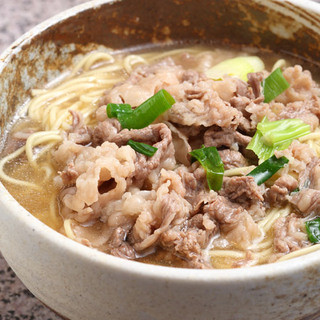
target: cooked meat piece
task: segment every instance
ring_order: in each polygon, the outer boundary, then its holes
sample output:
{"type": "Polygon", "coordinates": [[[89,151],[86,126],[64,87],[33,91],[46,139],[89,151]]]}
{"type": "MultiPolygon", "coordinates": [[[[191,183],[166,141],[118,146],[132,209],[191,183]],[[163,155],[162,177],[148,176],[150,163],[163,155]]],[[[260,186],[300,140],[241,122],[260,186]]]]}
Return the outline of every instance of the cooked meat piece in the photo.
{"type": "Polygon", "coordinates": [[[209,203],[205,205],[203,211],[216,220],[219,225],[220,230],[223,236],[233,245],[241,249],[246,249],[260,234],[258,226],[253,220],[252,218],[244,208],[237,204],[233,203],[225,197],[221,196],[217,196],[214,200],[209,203]]]}
{"type": "Polygon", "coordinates": [[[305,170],[301,172],[300,171],[299,180],[299,189],[308,188],[319,190],[320,190],[320,159],[316,157],[314,157],[307,165],[305,170]]]}
{"type": "Polygon", "coordinates": [[[143,211],[139,216],[136,221],[129,238],[134,248],[138,251],[143,251],[159,243],[161,247],[186,260],[190,267],[204,267],[206,266],[202,251],[207,245],[211,237],[216,229],[214,221],[207,215],[202,215],[195,216],[190,220],[188,220],[192,207],[184,198],[185,190],[181,185],[181,179],[178,175],[162,169],[156,199],[152,207],[152,211],[143,211]]]}
{"type": "Polygon", "coordinates": [[[127,233],[125,229],[121,227],[117,227],[114,231],[111,237],[110,245],[111,247],[110,253],[113,255],[123,258],[130,259],[135,259],[136,257],[135,251],[129,243],[125,241],[126,239],[127,233]]]}
{"type": "Polygon", "coordinates": [[[274,185],[270,186],[272,187],[266,191],[265,196],[265,201],[271,206],[279,206],[277,207],[284,205],[290,198],[290,193],[298,187],[298,182],[295,178],[290,175],[285,174],[279,178],[275,181],[274,185]]]}
{"type": "Polygon", "coordinates": [[[287,173],[294,175],[292,176],[300,175],[306,170],[307,166],[316,156],[316,152],[305,143],[301,143],[297,140],[294,140],[288,148],[284,150],[278,151],[274,151],[277,158],[284,156],[289,159],[289,163],[286,167],[282,169],[282,174],[287,173]]]}
{"type": "Polygon", "coordinates": [[[242,146],[246,147],[249,143],[252,137],[246,136],[237,131],[226,129],[219,131],[217,131],[214,127],[207,130],[204,135],[204,143],[206,147],[213,146],[214,146],[218,148],[223,146],[226,147],[233,148],[237,150],[238,146],[242,146]]]}
{"type": "MultiPolygon", "coordinates": [[[[310,166],[310,176],[309,174],[310,180],[310,184],[309,188],[320,190],[320,160],[319,158],[315,158],[312,162],[310,166]]],[[[308,166],[309,168],[309,165],[308,166]]]]}
{"type": "Polygon", "coordinates": [[[184,198],[185,190],[181,184],[181,177],[172,171],[167,171],[163,169],[159,180],[157,184],[156,197],[151,210],[143,210],[137,218],[130,235],[130,241],[135,249],[138,251],[142,251],[154,246],[161,234],[171,228],[173,225],[181,223],[187,219],[191,210],[191,206],[184,198]]]}
{"type": "MultiPolygon", "coordinates": [[[[126,81],[110,90],[106,92],[100,103],[101,105],[105,105],[110,102],[117,103],[128,103],[134,106],[138,106],[161,89],[165,89],[172,94],[176,101],[172,108],[167,113],[167,118],[171,121],[178,124],[192,126],[198,126],[202,125],[207,127],[212,125],[216,125],[228,128],[237,126],[241,114],[226,101],[222,100],[214,89],[215,82],[207,78],[203,75],[191,70],[183,70],[181,66],[175,65],[172,59],[169,58],[161,62],[152,66],[142,66],[137,68],[126,81]]],[[[99,121],[107,118],[98,110],[99,121]]]]}
{"type": "Polygon", "coordinates": [[[242,176],[240,177],[237,176],[233,177],[224,177],[223,186],[220,192],[221,195],[226,197],[231,200],[241,204],[246,207],[254,202],[259,201],[263,201],[263,197],[261,187],[258,186],[254,180],[254,178],[250,176],[242,176]]]}
{"type": "Polygon", "coordinates": [[[249,100],[254,98],[254,96],[252,90],[248,85],[247,83],[239,79],[234,77],[224,76],[222,80],[218,81],[214,81],[213,86],[213,88],[218,94],[221,99],[227,102],[231,102],[232,99],[237,96],[244,96],[248,98],[249,100]]]}
{"type": "Polygon", "coordinates": [[[304,101],[312,99],[319,95],[319,88],[317,84],[313,80],[311,74],[308,70],[303,70],[301,66],[296,65],[293,67],[288,67],[283,71],[283,75],[289,83],[290,87],[281,94],[277,96],[275,100],[282,103],[286,105],[291,102],[300,101],[304,101]]]}
{"type": "Polygon", "coordinates": [[[262,72],[258,72],[256,73],[249,73],[247,74],[248,82],[253,91],[254,96],[255,98],[259,98],[261,95],[261,82],[263,81],[264,77],[262,72]]]}
{"type": "Polygon", "coordinates": [[[206,175],[204,170],[198,162],[194,162],[189,168],[182,166],[176,169],[176,173],[181,177],[182,183],[186,191],[184,198],[192,205],[192,215],[198,213],[203,205],[209,202],[211,198],[213,198],[217,195],[213,192],[207,192],[207,186],[206,175]]]}
{"type": "Polygon", "coordinates": [[[249,176],[242,176],[240,177],[237,176],[233,177],[224,177],[223,186],[219,194],[226,197],[230,200],[239,204],[246,209],[255,222],[259,220],[265,216],[265,208],[263,204],[263,192],[262,188],[257,185],[253,177],[249,176]]]}
{"type": "Polygon", "coordinates": [[[151,171],[160,166],[163,161],[169,163],[170,161],[173,166],[175,163],[175,152],[172,140],[171,130],[164,123],[154,124],[142,129],[135,129],[131,130],[125,129],[117,132],[118,128],[113,123],[107,120],[98,125],[94,131],[93,136],[94,141],[99,144],[103,141],[113,142],[120,146],[126,145],[129,140],[131,139],[138,142],[143,142],[152,145],[158,149],[152,158],[138,153],[137,154],[135,165],[136,169],[133,178],[142,182],[143,182],[151,171]]]}
{"type": "Polygon", "coordinates": [[[320,207],[320,190],[308,189],[303,189],[292,196],[292,198],[290,202],[299,210],[304,217],[307,216],[311,217],[319,213],[320,207]]]}
{"type": "MultiPolygon", "coordinates": [[[[102,216],[102,210],[107,204],[113,200],[120,199],[126,190],[128,182],[126,178],[131,178],[135,170],[136,152],[129,146],[118,147],[113,143],[105,142],[100,146],[95,148],[78,145],[71,141],[65,140],[54,154],[55,160],[59,163],[66,163],[65,169],[61,172],[61,176],[68,175],[71,167],[72,171],[72,176],[77,174],[75,194],[65,194],[62,198],[62,205],[72,210],[75,214],[75,219],[80,222],[84,222],[102,216]],[[108,181],[113,178],[115,182],[115,187],[107,192],[100,195],[99,186],[103,183],[108,181]]],[[[64,181],[69,184],[71,181],[64,181]]]]}
{"type": "Polygon", "coordinates": [[[75,183],[77,178],[78,178],[79,174],[75,169],[74,163],[73,162],[69,162],[71,163],[68,163],[64,170],[61,172],[59,172],[61,178],[64,186],[69,186],[75,183]]]}
{"type": "Polygon", "coordinates": [[[158,63],[150,66],[148,65],[139,66],[133,71],[128,79],[106,92],[100,102],[101,107],[110,103],[126,103],[132,105],[133,107],[137,107],[161,89],[165,89],[171,85],[176,85],[181,82],[184,71],[181,66],[177,66],[171,58],[168,58],[158,63]]]}
{"type": "Polygon", "coordinates": [[[305,123],[310,125],[312,132],[319,126],[319,115],[320,117],[319,111],[320,109],[318,105],[318,110],[314,111],[314,107],[315,103],[319,104],[318,100],[314,100],[301,101],[297,101],[286,104],[288,105],[278,104],[277,106],[279,114],[278,115],[278,119],[290,119],[288,118],[296,119],[300,119],[305,123]]]}
{"type": "Polygon", "coordinates": [[[302,218],[297,218],[293,213],[290,216],[278,218],[274,225],[274,248],[276,252],[287,253],[306,247],[312,244],[308,241],[308,237],[305,230],[305,224],[302,218]]]}
{"type": "Polygon", "coordinates": [[[172,140],[171,132],[166,125],[162,124],[155,124],[157,125],[152,125],[144,129],[152,127],[152,131],[157,138],[158,136],[160,141],[153,144],[153,147],[156,147],[158,149],[152,157],[148,157],[137,152],[137,160],[135,164],[136,168],[134,175],[134,179],[137,181],[145,179],[153,169],[164,167],[169,167],[172,169],[176,163],[175,158],[175,153],[174,146],[172,140]]]}
{"type": "Polygon", "coordinates": [[[176,159],[178,163],[182,163],[184,165],[189,166],[191,163],[191,157],[189,153],[193,150],[192,149],[188,141],[188,137],[180,130],[172,124],[169,122],[165,122],[165,123],[171,131],[172,136],[172,140],[174,147],[175,155],[175,159],[176,159]]]}
{"type": "Polygon", "coordinates": [[[233,150],[226,149],[226,150],[219,151],[219,154],[224,165],[224,169],[226,170],[238,167],[243,167],[248,166],[248,162],[240,152],[233,150]]]}
{"type": "Polygon", "coordinates": [[[269,120],[275,120],[276,116],[270,108],[268,104],[263,103],[264,98],[261,92],[261,86],[260,84],[263,78],[263,73],[248,73],[248,82],[249,86],[247,89],[240,92],[235,96],[230,99],[230,104],[235,108],[241,112],[241,115],[239,125],[239,129],[243,131],[252,135],[255,131],[257,124],[262,120],[264,116],[267,116],[269,120]]]}
{"type": "Polygon", "coordinates": [[[166,88],[173,96],[175,98],[176,102],[171,109],[167,111],[168,119],[171,121],[178,124],[190,126],[203,126],[208,127],[214,125],[224,128],[238,127],[240,112],[234,108],[227,102],[221,99],[218,94],[213,88],[214,82],[215,81],[207,79],[205,80],[200,80],[195,84],[185,81],[176,85],[172,85],[166,88]]]}
{"type": "Polygon", "coordinates": [[[73,119],[72,122],[72,127],[69,131],[68,136],[68,140],[72,141],[78,144],[85,145],[90,143],[92,138],[92,134],[91,129],[86,126],[84,122],[84,120],[82,114],[73,110],[68,110],[71,114],[73,119]]]}
{"type": "Polygon", "coordinates": [[[99,122],[93,131],[92,138],[93,146],[98,146],[102,144],[103,142],[108,141],[113,141],[113,140],[121,130],[121,126],[118,120],[114,119],[111,119],[107,118],[107,119],[101,122],[99,122]]]}
{"type": "Polygon", "coordinates": [[[209,265],[205,258],[203,253],[203,249],[207,246],[209,238],[208,234],[211,235],[212,233],[210,230],[209,234],[206,230],[195,228],[191,228],[184,230],[178,227],[176,227],[163,233],[160,238],[160,246],[165,249],[170,251],[174,254],[187,261],[189,266],[189,267],[202,269],[209,268],[209,265]]]}

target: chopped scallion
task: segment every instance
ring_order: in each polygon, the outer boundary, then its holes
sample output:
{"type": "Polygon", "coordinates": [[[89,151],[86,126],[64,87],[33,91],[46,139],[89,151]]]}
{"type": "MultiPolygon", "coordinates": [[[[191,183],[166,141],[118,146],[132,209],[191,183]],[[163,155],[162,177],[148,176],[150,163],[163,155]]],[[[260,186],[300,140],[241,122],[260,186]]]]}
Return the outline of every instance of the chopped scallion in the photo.
{"type": "Polygon", "coordinates": [[[262,163],[249,173],[247,176],[252,176],[257,184],[258,185],[260,185],[266,181],[276,173],[279,169],[283,168],[285,164],[289,162],[289,161],[286,157],[282,156],[283,157],[278,158],[274,155],[262,163]]]}
{"type": "Polygon", "coordinates": [[[144,143],[134,141],[130,139],[127,144],[136,151],[140,153],[149,157],[153,156],[156,152],[159,149],[157,148],[144,143]]]}
{"type": "Polygon", "coordinates": [[[122,128],[133,129],[140,129],[146,127],[152,123],[156,118],[169,109],[170,109],[175,102],[174,98],[169,94],[166,90],[162,89],[155,94],[136,108],[130,110],[131,106],[126,104],[119,105],[113,104],[108,104],[107,111],[108,117],[116,117],[119,121],[122,127],[122,128]]]}
{"type": "Polygon", "coordinates": [[[253,150],[260,160],[265,160],[269,158],[273,155],[275,150],[283,150],[289,147],[293,140],[303,136],[310,133],[310,125],[306,124],[300,119],[286,119],[275,121],[269,121],[265,116],[262,121],[257,125],[257,130],[255,134],[247,147],[247,149],[253,150]]]}
{"type": "Polygon", "coordinates": [[[284,77],[280,68],[278,68],[272,72],[267,78],[263,80],[261,85],[262,85],[264,97],[264,102],[268,103],[273,100],[279,95],[287,89],[288,89],[290,85],[284,77]]]}
{"type": "Polygon", "coordinates": [[[310,242],[315,243],[319,243],[320,241],[320,219],[319,217],[313,220],[305,222],[306,230],[310,242]]]}
{"type": "Polygon", "coordinates": [[[190,154],[193,157],[199,162],[206,172],[206,176],[209,188],[211,190],[217,191],[221,189],[223,180],[224,166],[216,147],[204,147],[191,151],[190,154]]]}
{"type": "Polygon", "coordinates": [[[118,114],[123,113],[130,113],[133,111],[131,105],[127,104],[119,104],[109,103],[107,106],[107,114],[109,118],[119,117],[118,116],[118,114]]]}
{"type": "Polygon", "coordinates": [[[257,72],[264,70],[265,66],[262,60],[256,56],[249,56],[247,57],[238,57],[230,59],[225,60],[214,66],[208,70],[206,72],[207,77],[212,79],[217,80],[221,79],[224,75],[227,75],[237,77],[244,81],[248,81],[247,76],[248,73],[257,72]]]}

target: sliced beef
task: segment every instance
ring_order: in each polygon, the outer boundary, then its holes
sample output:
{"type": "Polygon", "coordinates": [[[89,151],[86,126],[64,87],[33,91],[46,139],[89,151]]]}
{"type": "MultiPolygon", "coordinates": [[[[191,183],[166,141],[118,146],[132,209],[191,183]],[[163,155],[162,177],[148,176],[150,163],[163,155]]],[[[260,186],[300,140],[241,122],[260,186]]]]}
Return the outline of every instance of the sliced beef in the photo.
{"type": "Polygon", "coordinates": [[[320,190],[308,189],[303,189],[292,196],[291,202],[302,215],[311,217],[319,213],[320,209],[320,190]]]}
{"type": "Polygon", "coordinates": [[[108,141],[113,141],[121,129],[121,126],[118,120],[114,119],[108,119],[107,117],[107,119],[101,122],[99,122],[93,131],[92,138],[93,146],[98,146],[102,144],[103,142],[108,141]]]}
{"type": "Polygon", "coordinates": [[[65,140],[53,155],[55,160],[59,163],[66,163],[65,167],[60,173],[62,187],[65,182],[68,186],[71,183],[76,184],[72,188],[73,192],[61,194],[62,205],[74,214],[74,219],[80,222],[89,221],[101,217],[103,208],[109,203],[122,197],[126,189],[135,170],[136,152],[129,146],[118,147],[113,143],[105,142],[100,146],[95,148],[88,146],[79,145],[69,140],[65,140]],[[102,194],[99,191],[99,186],[111,180],[115,182],[115,187],[102,194]],[[76,181],[73,179],[77,176],[76,181]]]}
{"type": "Polygon", "coordinates": [[[280,111],[278,115],[278,119],[290,119],[288,118],[296,119],[300,119],[305,123],[310,125],[312,132],[319,126],[319,118],[320,114],[319,113],[320,110],[319,105],[316,109],[314,104],[319,103],[318,100],[312,99],[313,100],[299,101],[291,102],[286,105],[282,105],[278,104],[278,110],[280,111]]]}
{"type": "Polygon", "coordinates": [[[261,92],[261,82],[263,81],[264,77],[263,73],[262,72],[259,72],[255,73],[249,73],[247,74],[248,82],[249,86],[252,88],[253,92],[255,98],[259,98],[260,96],[264,97],[263,96],[261,92]]]}
{"type": "Polygon", "coordinates": [[[277,179],[270,189],[267,190],[265,196],[265,201],[271,206],[277,206],[275,207],[283,206],[290,198],[290,193],[295,190],[298,186],[298,182],[295,178],[290,175],[286,174],[277,179]]]}
{"type": "Polygon", "coordinates": [[[214,125],[224,128],[238,127],[240,112],[234,108],[227,102],[221,99],[216,91],[213,89],[214,81],[207,79],[199,79],[198,83],[193,83],[185,81],[176,85],[172,85],[166,88],[173,96],[175,98],[176,102],[171,109],[167,112],[169,120],[178,124],[190,126],[203,126],[208,127],[214,125]]]}
{"type": "Polygon", "coordinates": [[[82,114],[73,110],[68,110],[71,114],[73,119],[72,122],[72,126],[68,134],[68,140],[72,141],[78,144],[85,145],[91,143],[92,137],[92,130],[85,125],[84,120],[82,114]]]}
{"type": "Polygon", "coordinates": [[[308,241],[308,237],[305,230],[305,224],[303,219],[299,218],[292,214],[290,216],[278,218],[274,225],[274,251],[287,254],[288,253],[311,245],[312,244],[308,241]]]}
{"type": "Polygon", "coordinates": [[[203,212],[206,213],[211,217],[215,219],[219,225],[220,231],[223,237],[225,237],[229,243],[241,249],[246,250],[251,243],[261,234],[257,225],[249,214],[244,208],[237,204],[233,203],[225,197],[221,196],[217,196],[214,200],[204,206],[203,212]]]}
{"type": "Polygon", "coordinates": [[[214,127],[207,130],[204,135],[204,143],[206,147],[213,146],[217,147],[218,148],[223,146],[225,147],[232,148],[237,150],[239,146],[243,146],[246,147],[249,143],[251,141],[251,137],[249,136],[244,135],[237,131],[229,129],[226,129],[217,131],[215,127],[214,127]]]}
{"type": "Polygon", "coordinates": [[[185,191],[181,183],[181,177],[172,171],[167,171],[163,169],[161,172],[160,178],[157,184],[156,197],[151,210],[143,210],[136,220],[130,235],[130,241],[136,250],[142,251],[155,245],[160,235],[172,227],[172,225],[179,224],[188,219],[191,206],[184,198],[185,191]]]}
{"type": "Polygon", "coordinates": [[[75,166],[73,162],[71,162],[67,164],[63,171],[59,172],[61,178],[64,186],[69,186],[73,184],[75,184],[77,177],[78,179],[79,173],[75,168],[75,166]]]}
{"type": "Polygon", "coordinates": [[[184,198],[192,205],[192,211],[191,216],[199,212],[203,206],[203,205],[208,203],[211,199],[216,197],[216,193],[212,191],[213,192],[208,192],[208,190],[206,178],[206,174],[204,170],[198,162],[194,162],[189,168],[182,166],[176,169],[176,173],[181,177],[182,184],[186,191],[184,198]]]}
{"type": "Polygon", "coordinates": [[[110,243],[109,241],[109,246],[111,247],[110,252],[112,255],[127,259],[135,259],[136,255],[135,251],[131,245],[127,242],[126,243],[127,232],[124,228],[120,227],[117,227],[112,234],[111,239],[110,243]]]}
{"type": "Polygon", "coordinates": [[[288,148],[284,150],[278,151],[274,151],[277,158],[284,156],[289,159],[288,165],[284,168],[282,172],[291,174],[294,176],[298,175],[302,175],[305,171],[309,163],[316,157],[316,153],[313,149],[309,147],[309,145],[304,143],[300,143],[298,140],[294,140],[288,148]]]}
{"type": "Polygon", "coordinates": [[[263,201],[262,189],[255,182],[253,177],[249,176],[238,176],[234,177],[224,177],[223,186],[220,192],[220,194],[235,202],[240,203],[244,206],[250,205],[253,202],[259,201],[263,201]]]}
{"type": "Polygon", "coordinates": [[[212,230],[208,231],[204,228],[203,229],[195,228],[189,228],[185,230],[180,227],[176,227],[165,232],[161,235],[160,242],[161,247],[172,252],[179,257],[187,261],[190,266],[188,267],[205,269],[210,267],[210,264],[207,262],[202,250],[205,249],[213,232],[212,230]]]}
{"type": "Polygon", "coordinates": [[[191,157],[189,153],[193,150],[192,149],[188,141],[188,137],[178,128],[169,122],[165,122],[165,123],[171,131],[172,136],[172,140],[174,147],[175,155],[174,155],[177,162],[182,164],[188,166],[191,164],[191,157]]]}
{"type": "MultiPolygon", "coordinates": [[[[167,59],[155,65],[138,67],[123,83],[106,92],[100,103],[102,105],[101,110],[105,108],[103,106],[110,102],[117,103],[128,103],[135,107],[139,105],[161,89],[165,89],[172,94],[176,101],[172,108],[167,113],[167,119],[177,124],[192,126],[210,126],[215,125],[228,128],[233,127],[237,127],[241,113],[234,108],[226,101],[220,98],[218,93],[214,88],[215,82],[194,70],[183,70],[181,66],[175,65],[172,59],[167,59]]],[[[100,121],[107,118],[104,114],[98,110],[97,112],[100,121]]]]}
{"type": "Polygon", "coordinates": [[[248,166],[248,162],[240,152],[233,150],[226,149],[226,150],[219,151],[219,154],[222,161],[224,165],[224,169],[226,170],[239,167],[243,167],[248,166]]]}
{"type": "Polygon", "coordinates": [[[171,85],[179,84],[182,80],[182,76],[184,71],[181,66],[176,65],[171,58],[167,58],[154,65],[145,65],[137,67],[131,74],[128,79],[106,92],[100,102],[101,107],[110,103],[127,103],[134,107],[137,107],[161,89],[164,89],[171,85]]]}
{"type": "Polygon", "coordinates": [[[316,157],[315,156],[307,165],[305,170],[300,173],[299,178],[299,189],[308,188],[319,190],[320,190],[320,159],[316,157]]]}
{"type": "Polygon", "coordinates": [[[235,202],[245,208],[252,218],[256,221],[260,220],[261,218],[265,216],[265,207],[263,201],[263,192],[262,188],[257,185],[253,177],[249,176],[236,176],[234,177],[224,177],[223,184],[222,188],[219,194],[228,198],[230,201],[235,202]]]}
{"type": "Polygon", "coordinates": [[[282,95],[277,96],[275,100],[282,103],[286,105],[291,102],[300,101],[304,101],[309,100],[319,95],[319,88],[315,81],[313,81],[310,71],[306,70],[303,70],[301,66],[297,65],[293,67],[288,67],[283,71],[283,75],[289,83],[290,87],[281,94],[282,95]]]}
{"type": "Polygon", "coordinates": [[[143,181],[152,170],[159,167],[164,161],[171,162],[173,166],[175,163],[175,152],[172,140],[171,132],[167,125],[162,123],[151,125],[142,129],[135,129],[131,130],[125,129],[118,132],[118,128],[115,123],[108,120],[106,120],[98,125],[94,131],[93,137],[95,144],[99,144],[103,141],[113,142],[120,146],[126,145],[131,138],[134,141],[147,143],[158,149],[151,158],[137,152],[135,165],[136,169],[133,178],[138,181],[138,180],[143,181]]]}

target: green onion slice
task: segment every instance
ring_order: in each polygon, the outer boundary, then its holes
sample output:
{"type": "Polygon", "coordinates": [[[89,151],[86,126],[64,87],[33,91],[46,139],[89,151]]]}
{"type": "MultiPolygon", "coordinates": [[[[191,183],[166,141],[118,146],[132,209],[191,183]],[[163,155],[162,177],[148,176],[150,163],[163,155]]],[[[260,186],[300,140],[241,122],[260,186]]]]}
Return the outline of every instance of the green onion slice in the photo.
{"type": "Polygon", "coordinates": [[[267,78],[263,80],[261,85],[262,85],[264,97],[264,102],[268,103],[273,100],[279,95],[287,89],[288,89],[290,85],[284,77],[280,68],[278,68],[272,72],[267,78]]]}
{"type": "Polygon", "coordinates": [[[122,127],[122,128],[135,129],[140,129],[146,127],[152,123],[156,118],[169,109],[170,109],[175,102],[174,98],[169,94],[166,90],[162,89],[155,94],[136,108],[130,111],[131,106],[126,104],[121,105],[109,104],[107,110],[108,117],[116,117],[119,121],[122,127]]]}
{"type": "Polygon", "coordinates": [[[211,190],[217,191],[221,189],[223,180],[224,166],[216,147],[204,147],[190,151],[190,155],[196,159],[206,171],[206,176],[209,188],[211,190]]]}
{"type": "Polygon", "coordinates": [[[109,103],[107,106],[107,114],[109,118],[117,118],[119,113],[132,113],[133,111],[131,105],[127,104],[119,104],[109,103]]]}
{"type": "Polygon", "coordinates": [[[280,169],[284,167],[284,165],[288,163],[289,161],[286,157],[282,156],[283,157],[277,158],[274,154],[273,156],[262,163],[249,173],[247,176],[252,176],[257,184],[258,185],[260,185],[266,181],[271,177],[280,169]]]}
{"type": "Polygon", "coordinates": [[[294,139],[296,139],[310,133],[310,126],[299,119],[286,119],[275,121],[269,121],[265,116],[262,121],[257,125],[257,130],[255,134],[247,147],[247,149],[253,150],[260,160],[265,160],[269,158],[273,155],[275,150],[283,150],[288,148],[294,139]]]}
{"type": "Polygon", "coordinates": [[[319,243],[320,241],[320,219],[319,217],[313,220],[305,222],[306,230],[310,242],[315,243],[319,243]]]}
{"type": "Polygon", "coordinates": [[[144,143],[134,141],[130,139],[127,143],[128,145],[136,151],[140,153],[149,157],[153,156],[156,152],[159,149],[157,148],[144,143]]]}
{"type": "Polygon", "coordinates": [[[259,57],[255,56],[249,56],[247,57],[238,57],[230,59],[225,60],[214,66],[206,71],[207,77],[212,79],[217,80],[221,79],[224,75],[228,74],[226,75],[237,77],[244,81],[248,81],[247,76],[248,73],[257,72],[264,70],[265,68],[263,61],[259,57]]]}

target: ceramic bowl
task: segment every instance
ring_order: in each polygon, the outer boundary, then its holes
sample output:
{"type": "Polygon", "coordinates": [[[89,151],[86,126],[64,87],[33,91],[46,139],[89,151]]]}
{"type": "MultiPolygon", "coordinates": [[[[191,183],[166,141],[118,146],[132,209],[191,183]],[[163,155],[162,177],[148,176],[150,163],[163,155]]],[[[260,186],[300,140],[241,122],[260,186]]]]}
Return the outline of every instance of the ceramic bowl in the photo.
{"type": "MultiPolygon", "coordinates": [[[[228,270],[195,270],[163,267],[128,261],[93,250],[70,240],[41,223],[28,212],[0,184],[0,248],[6,260],[30,291],[44,303],[67,319],[78,320],[147,320],[158,319],[186,320],[197,319],[242,320],[286,319],[318,319],[320,282],[320,252],[278,263],[248,268],[228,270]]],[[[320,61],[320,4],[306,0],[302,1],[247,0],[164,0],[160,1],[138,0],[107,1],[103,0],[86,3],[67,11],[39,25],[23,36],[0,56],[0,133],[3,141],[5,128],[15,111],[30,95],[30,88],[38,87],[59,75],[71,62],[76,55],[104,46],[118,50],[134,46],[143,46],[152,43],[169,43],[175,41],[258,47],[300,56],[309,61],[320,61]]]]}

